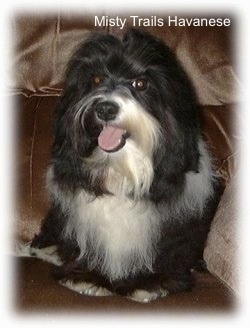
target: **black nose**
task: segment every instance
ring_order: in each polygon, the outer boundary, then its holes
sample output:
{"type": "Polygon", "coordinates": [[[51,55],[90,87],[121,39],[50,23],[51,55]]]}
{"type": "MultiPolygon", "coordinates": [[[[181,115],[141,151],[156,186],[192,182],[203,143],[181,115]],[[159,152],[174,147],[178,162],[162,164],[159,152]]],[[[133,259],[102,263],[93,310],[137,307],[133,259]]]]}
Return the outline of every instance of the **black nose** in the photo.
{"type": "Polygon", "coordinates": [[[114,102],[107,101],[103,101],[103,102],[98,103],[96,107],[96,113],[98,118],[102,120],[107,121],[114,120],[116,117],[118,113],[119,109],[118,105],[114,102]]]}

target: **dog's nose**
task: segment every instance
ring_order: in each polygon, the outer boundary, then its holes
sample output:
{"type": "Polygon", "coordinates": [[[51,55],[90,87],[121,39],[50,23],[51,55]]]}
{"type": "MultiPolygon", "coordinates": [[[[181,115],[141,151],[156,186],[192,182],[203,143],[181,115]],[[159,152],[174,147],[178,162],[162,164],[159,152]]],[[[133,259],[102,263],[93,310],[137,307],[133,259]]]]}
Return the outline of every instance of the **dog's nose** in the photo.
{"type": "Polygon", "coordinates": [[[103,101],[103,102],[98,103],[96,107],[96,113],[98,118],[104,121],[108,121],[113,120],[115,119],[118,113],[119,109],[118,105],[114,102],[107,101],[103,101]]]}

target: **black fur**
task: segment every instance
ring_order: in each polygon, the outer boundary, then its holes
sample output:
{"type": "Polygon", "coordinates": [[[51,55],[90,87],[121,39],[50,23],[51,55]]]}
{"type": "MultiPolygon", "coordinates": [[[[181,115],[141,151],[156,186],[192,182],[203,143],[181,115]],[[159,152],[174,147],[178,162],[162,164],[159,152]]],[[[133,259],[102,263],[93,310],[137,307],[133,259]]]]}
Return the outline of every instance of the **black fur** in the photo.
{"type": "MultiPolygon", "coordinates": [[[[121,86],[127,89],[137,102],[161,124],[162,138],[153,158],[154,178],[149,191],[143,198],[160,206],[168,207],[178,200],[183,191],[187,172],[199,173],[200,152],[197,144],[201,134],[199,123],[199,109],[193,89],[185,73],[169,48],[161,41],[152,36],[136,30],[129,30],[122,41],[114,36],[100,33],[94,34],[80,46],[71,59],[66,73],[64,90],[56,110],[54,133],[54,142],[52,150],[52,162],[54,169],[54,180],[64,192],[75,193],[82,189],[98,197],[109,193],[105,186],[105,177],[101,168],[94,180],[91,176],[91,168],[84,166],[82,159],[89,157],[98,146],[97,138],[102,128],[93,111],[89,111],[85,116],[84,125],[75,125],[74,116],[82,100],[95,93],[92,79],[95,74],[104,77],[101,87],[104,93],[109,93],[121,86]],[[138,92],[131,85],[131,81],[136,77],[143,77],[149,82],[146,90],[138,92]]],[[[190,290],[195,284],[190,270],[201,260],[207,235],[217,200],[215,191],[204,202],[202,219],[199,212],[178,213],[163,223],[157,246],[157,255],[153,264],[153,273],[146,270],[122,279],[111,280],[96,268],[89,270],[87,261],[78,259],[79,247],[75,238],[65,239],[64,232],[65,222],[70,219],[67,212],[56,200],[52,200],[52,206],[42,226],[40,234],[34,238],[32,246],[42,248],[54,244],[58,245],[58,252],[64,262],[63,266],[57,268],[55,274],[58,280],[91,281],[122,295],[129,295],[136,289],[155,290],[162,287],[171,292],[190,290]]]]}

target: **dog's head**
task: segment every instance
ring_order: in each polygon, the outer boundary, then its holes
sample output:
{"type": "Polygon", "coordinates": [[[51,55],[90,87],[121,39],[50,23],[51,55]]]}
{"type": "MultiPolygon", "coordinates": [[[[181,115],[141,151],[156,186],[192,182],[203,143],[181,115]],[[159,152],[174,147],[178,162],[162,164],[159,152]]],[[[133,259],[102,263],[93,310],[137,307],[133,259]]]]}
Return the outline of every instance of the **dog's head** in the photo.
{"type": "Polygon", "coordinates": [[[148,34],[135,30],[128,30],[122,41],[112,35],[100,33],[93,34],[80,46],[71,59],[66,74],[65,87],[57,113],[57,122],[56,141],[61,153],[63,148],[73,147],[86,164],[91,162],[91,167],[100,167],[112,163],[123,174],[133,176],[133,180],[140,186],[146,181],[145,189],[149,190],[153,177],[154,161],[160,162],[167,152],[170,159],[174,152],[183,156],[188,129],[192,130],[195,125],[197,112],[193,106],[195,102],[195,97],[183,71],[170,50],[159,40],[148,34]],[[137,166],[142,166],[135,178],[135,170],[137,166]],[[143,177],[142,172],[148,172],[148,178],[143,177]],[[120,169],[125,165],[126,169],[120,169]]]}

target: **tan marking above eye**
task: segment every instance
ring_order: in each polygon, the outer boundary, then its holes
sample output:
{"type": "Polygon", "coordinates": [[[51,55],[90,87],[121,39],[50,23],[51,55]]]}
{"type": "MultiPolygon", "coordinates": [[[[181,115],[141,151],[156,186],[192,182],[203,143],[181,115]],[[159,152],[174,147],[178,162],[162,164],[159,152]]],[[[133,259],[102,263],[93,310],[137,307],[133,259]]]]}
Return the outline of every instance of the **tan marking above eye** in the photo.
{"type": "Polygon", "coordinates": [[[103,79],[103,76],[99,75],[94,75],[92,78],[92,83],[95,85],[100,85],[98,84],[102,83],[103,79]]]}

